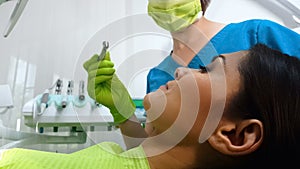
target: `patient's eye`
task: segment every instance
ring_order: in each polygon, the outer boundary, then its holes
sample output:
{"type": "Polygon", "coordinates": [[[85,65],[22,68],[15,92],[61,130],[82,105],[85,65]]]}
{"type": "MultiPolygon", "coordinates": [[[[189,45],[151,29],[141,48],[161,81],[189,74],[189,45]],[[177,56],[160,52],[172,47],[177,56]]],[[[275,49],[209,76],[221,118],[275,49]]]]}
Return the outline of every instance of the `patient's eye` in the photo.
{"type": "Polygon", "coordinates": [[[202,73],[207,73],[207,67],[203,66],[200,66],[199,68],[199,72],[202,73]]]}

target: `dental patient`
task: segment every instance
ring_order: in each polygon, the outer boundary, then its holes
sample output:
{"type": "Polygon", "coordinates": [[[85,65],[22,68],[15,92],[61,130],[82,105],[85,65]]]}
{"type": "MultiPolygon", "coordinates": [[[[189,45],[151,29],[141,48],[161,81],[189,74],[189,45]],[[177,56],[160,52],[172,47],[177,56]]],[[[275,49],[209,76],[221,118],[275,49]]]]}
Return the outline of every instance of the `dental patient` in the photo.
{"type": "Polygon", "coordinates": [[[115,73],[114,65],[108,52],[103,61],[97,61],[98,55],[94,56],[84,63],[84,67],[88,74],[88,94],[99,103],[109,108],[116,124],[120,127],[128,150],[124,150],[118,145],[111,142],[104,142],[70,154],[53,153],[34,150],[16,148],[4,151],[0,158],[0,168],[19,168],[26,169],[59,168],[64,169],[73,168],[138,169],[161,169],[224,168],[252,168],[263,165],[269,168],[276,167],[283,165],[287,168],[298,164],[300,149],[300,59],[290,56],[269,48],[259,43],[247,51],[243,51],[216,56],[207,67],[197,69],[178,68],[175,74],[176,79],[167,83],[156,91],[146,95],[143,102],[147,115],[147,123],[144,129],[135,116],[135,106],[128,92],[115,73]]]}

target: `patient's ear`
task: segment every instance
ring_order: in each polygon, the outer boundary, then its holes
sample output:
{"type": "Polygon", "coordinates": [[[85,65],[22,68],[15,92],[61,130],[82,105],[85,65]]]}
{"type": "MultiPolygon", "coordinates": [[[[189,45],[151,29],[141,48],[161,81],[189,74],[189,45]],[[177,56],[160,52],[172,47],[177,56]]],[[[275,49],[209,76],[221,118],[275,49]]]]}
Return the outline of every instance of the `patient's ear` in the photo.
{"type": "Polygon", "coordinates": [[[251,119],[243,120],[236,122],[222,119],[218,127],[212,135],[208,140],[208,141],[213,148],[225,154],[232,155],[243,155],[248,154],[258,149],[261,144],[263,140],[263,126],[261,121],[255,119],[251,119]]]}

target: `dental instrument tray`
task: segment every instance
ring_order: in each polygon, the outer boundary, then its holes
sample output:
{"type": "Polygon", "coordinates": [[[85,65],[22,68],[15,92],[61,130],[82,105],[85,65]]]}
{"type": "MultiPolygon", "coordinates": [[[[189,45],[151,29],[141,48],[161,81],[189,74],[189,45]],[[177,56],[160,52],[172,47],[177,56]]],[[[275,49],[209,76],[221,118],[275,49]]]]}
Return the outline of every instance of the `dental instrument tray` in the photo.
{"type": "MultiPolygon", "coordinates": [[[[67,91],[64,95],[62,91],[63,84],[62,80],[58,79],[54,85],[32,99],[23,106],[22,113],[24,117],[24,122],[26,126],[37,129],[41,133],[43,132],[43,128],[50,127],[54,127],[54,130],[57,131],[59,127],[67,127],[80,128],[84,127],[107,126],[109,130],[114,124],[114,120],[108,108],[98,103],[87,95],[85,95],[84,86],[84,81],[80,81],[79,86],[79,91],[78,95],[73,94],[74,81],[69,81],[67,87],[67,91]],[[50,91],[55,87],[53,95],[50,91]]],[[[146,119],[144,110],[141,99],[132,99],[136,105],[136,109],[135,113],[140,122],[144,123],[146,119]]]]}
{"type": "Polygon", "coordinates": [[[108,108],[104,106],[97,104],[94,100],[87,96],[86,95],[84,100],[80,100],[79,96],[68,95],[66,96],[63,95],[49,94],[49,99],[47,103],[47,108],[42,109],[42,95],[39,95],[25,104],[23,107],[22,111],[26,125],[32,127],[40,128],[41,127],[62,127],[69,126],[73,127],[80,126],[86,126],[109,125],[113,125],[113,118],[110,113],[108,108]]]}

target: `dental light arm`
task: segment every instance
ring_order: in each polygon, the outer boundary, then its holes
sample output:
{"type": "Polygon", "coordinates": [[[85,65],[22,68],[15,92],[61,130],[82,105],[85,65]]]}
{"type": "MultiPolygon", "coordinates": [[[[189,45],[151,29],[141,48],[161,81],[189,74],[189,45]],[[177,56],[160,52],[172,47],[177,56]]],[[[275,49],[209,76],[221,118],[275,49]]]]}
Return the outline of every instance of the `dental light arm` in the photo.
{"type": "Polygon", "coordinates": [[[6,1],[11,1],[9,0],[0,0],[0,5],[3,3],[8,2],[6,1]]]}
{"type": "MultiPolygon", "coordinates": [[[[3,36],[5,37],[9,37],[8,36],[15,26],[21,15],[28,1],[29,0],[17,0],[16,6],[15,7],[10,17],[9,22],[3,36]]],[[[10,1],[12,0],[0,0],[0,5],[6,2],[10,1]]]]}

